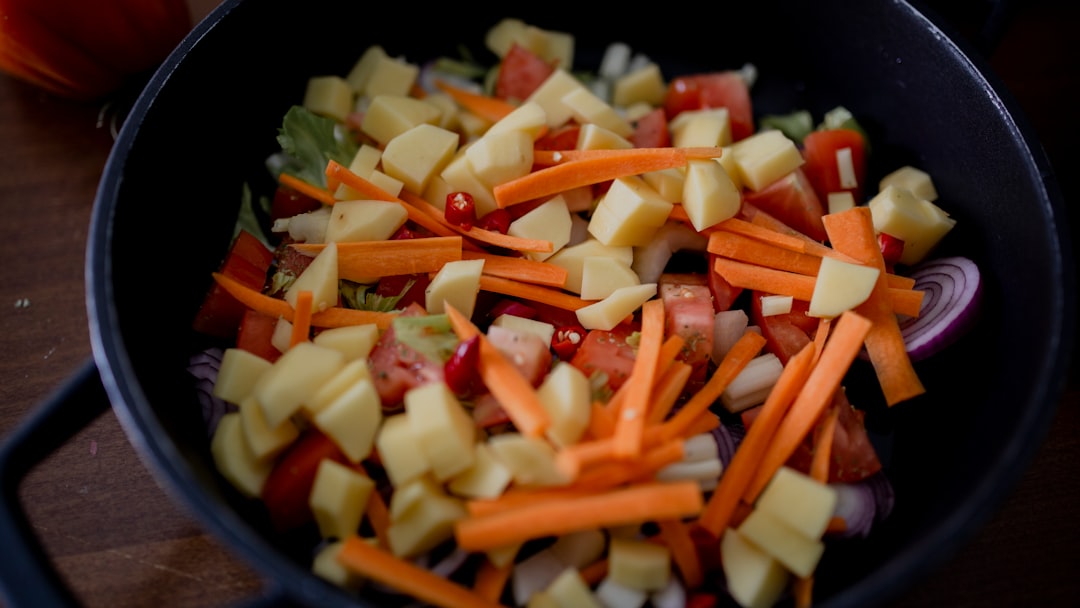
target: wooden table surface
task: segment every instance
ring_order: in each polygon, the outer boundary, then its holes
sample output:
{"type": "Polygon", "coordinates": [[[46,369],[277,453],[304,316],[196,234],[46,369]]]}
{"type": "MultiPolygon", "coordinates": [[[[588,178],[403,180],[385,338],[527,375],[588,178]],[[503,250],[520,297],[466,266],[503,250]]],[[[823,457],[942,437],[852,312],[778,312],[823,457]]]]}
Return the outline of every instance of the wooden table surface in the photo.
{"type": "MultiPolygon", "coordinates": [[[[0,74],[0,202],[5,231],[0,243],[0,292],[9,312],[0,319],[0,436],[4,436],[91,356],[84,293],[84,249],[95,190],[111,145],[115,109],[105,104],[80,105],[57,99],[0,74]]],[[[250,598],[260,586],[259,576],[210,536],[159,488],[109,410],[30,473],[20,490],[34,528],[70,588],[86,606],[225,606],[250,598]]],[[[986,527],[938,571],[914,585],[896,604],[900,606],[1072,606],[1080,604],[1080,524],[1080,395],[1074,358],[1073,373],[1049,434],[1029,470],[986,527]]],[[[1055,164],[1068,200],[1080,200],[1065,158],[1078,139],[1076,104],[1080,66],[1064,49],[1073,47],[1072,28],[1080,22],[1075,3],[1044,2],[1021,5],[990,60],[1025,110],[1055,164]]]]}

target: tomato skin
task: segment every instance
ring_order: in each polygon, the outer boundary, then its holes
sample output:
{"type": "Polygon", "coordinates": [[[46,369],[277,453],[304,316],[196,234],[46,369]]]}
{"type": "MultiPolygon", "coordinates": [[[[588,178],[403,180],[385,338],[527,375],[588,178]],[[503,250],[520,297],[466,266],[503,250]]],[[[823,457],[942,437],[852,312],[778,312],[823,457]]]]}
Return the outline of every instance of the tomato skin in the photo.
{"type": "MultiPolygon", "coordinates": [[[[220,266],[221,273],[232,278],[253,289],[262,290],[274,253],[267,248],[254,236],[245,230],[241,230],[233,241],[227,254],[220,266]]],[[[247,308],[218,285],[214,283],[207,292],[193,322],[193,329],[200,333],[211,336],[225,338],[235,338],[240,322],[247,308]]]]}
{"type": "Polygon", "coordinates": [[[303,526],[314,519],[309,505],[309,497],[319,465],[326,458],[346,465],[350,462],[337,445],[326,435],[311,427],[279,457],[263,487],[261,497],[268,510],[272,524],[279,533],[303,526]]]}
{"type": "MultiPolygon", "coordinates": [[[[404,395],[409,389],[431,382],[445,380],[443,363],[431,361],[396,339],[392,325],[383,332],[369,356],[373,382],[382,402],[384,411],[396,411],[402,408],[404,395]]],[[[403,309],[402,316],[418,316],[427,314],[417,303],[403,309]]]]}
{"type": "Polygon", "coordinates": [[[317,210],[322,206],[321,202],[285,186],[278,186],[271,203],[270,217],[271,221],[286,218],[290,218],[300,214],[317,210]]]}
{"type": "Polygon", "coordinates": [[[634,130],[630,137],[630,140],[636,148],[662,147],[671,147],[671,142],[666,113],[664,108],[658,107],[641,117],[636,121],[634,130]]]}
{"type": "Polygon", "coordinates": [[[590,330],[570,362],[587,376],[591,376],[595,372],[605,372],[608,379],[608,387],[612,390],[618,390],[631,374],[636,356],[636,350],[625,341],[634,330],[626,324],[622,324],[609,331],[597,329],[590,330]]]}
{"type": "Polygon", "coordinates": [[[272,343],[272,338],[278,322],[277,318],[249,309],[243,315],[237,332],[236,347],[261,357],[273,363],[283,354],[272,343]]]}
{"type": "Polygon", "coordinates": [[[521,101],[526,99],[555,71],[555,67],[546,62],[536,54],[514,42],[501,61],[494,89],[494,96],[500,99],[521,101]]]}
{"type": "Polygon", "coordinates": [[[577,144],[581,128],[576,122],[571,122],[564,125],[548,131],[541,135],[534,143],[534,149],[539,150],[549,150],[554,151],[575,149],[577,144]]]}
{"type": "Polygon", "coordinates": [[[665,336],[678,335],[683,338],[685,344],[677,358],[692,366],[690,382],[694,384],[704,383],[713,350],[715,314],[711,291],[704,276],[699,274],[673,273],[664,273],[659,280],[659,294],[664,303],[665,317],[665,336]]]}
{"type": "Polygon", "coordinates": [[[778,357],[785,366],[787,361],[809,343],[816,332],[819,323],[818,318],[807,316],[808,302],[794,299],[791,312],[783,314],[766,316],[762,314],[761,297],[768,294],[758,291],[751,291],[750,316],[753,323],[761,329],[762,335],[766,340],[766,349],[778,357]]]}
{"type": "Polygon", "coordinates": [[[824,242],[827,238],[822,219],[825,209],[821,199],[804,171],[800,167],[757,192],[747,191],[744,195],[745,201],[792,228],[817,241],[824,242]]]}
{"type": "Polygon", "coordinates": [[[827,200],[828,193],[846,191],[852,193],[856,204],[862,203],[865,190],[866,168],[866,143],[862,134],[854,129],[839,128],[815,131],[805,136],[803,144],[803,155],[806,162],[803,169],[811,185],[821,200],[827,200]],[[837,151],[848,147],[851,151],[852,166],[858,184],[853,187],[845,187],[841,185],[837,159],[837,151]]]}
{"type": "Polygon", "coordinates": [[[739,141],[754,133],[754,128],[752,104],[748,85],[741,74],[735,69],[676,77],[670,81],[664,103],[665,113],[669,121],[683,111],[724,107],[728,108],[733,141],[739,141]]]}
{"type": "Polygon", "coordinates": [[[743,292],[743,288],[733,286],[720,274],[712,270],[717,255],[712,253],[708,253],[709,270],[707,274],[707,280],[712,296],[714,308],[714,312],[719,312],[730,310],[736,300],[743,292]]]}

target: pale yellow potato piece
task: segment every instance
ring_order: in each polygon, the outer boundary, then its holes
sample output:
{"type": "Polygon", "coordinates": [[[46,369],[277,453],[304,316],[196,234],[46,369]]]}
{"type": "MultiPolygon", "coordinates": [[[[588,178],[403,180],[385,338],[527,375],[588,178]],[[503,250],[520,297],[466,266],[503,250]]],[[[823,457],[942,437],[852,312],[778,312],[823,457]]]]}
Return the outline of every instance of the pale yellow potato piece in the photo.
{"type": "Polygon", "coordinates": [[[827,212],[831,214],[841,212],[853,208],[856,204],[853,196],[850,191],[840,191],[827,193],[827,212]]]}
{"type": "Polygon", "coordinates": [[[575,90],[584,88],[583,84],[578,79],[565,69],[560,68],[554,71],[528,98],[525,102],[536,102],[542,107],[546,115],[547,125],[552,128],[560,126],[570,120],[573,116],[572,110],[561,101],[565,96],[575,90]]]}
{"type": "Polygon", "coordinates": [[[630,265],[618,259],[601,256],[591,256],[585,258],[582,265],[581,298],[585,300],[601,300],[609,296],[620,288],[640,285],[641,281],[630,265]]]}
{"type": "Polygon", "coordinates": [[[375,323],[349,326],[328,328],[324,329],[314,336],[312,340],[315,344],[341,351],[348,362],[367,358],[379,338],[379,328],[375,323]]]}
{"type": "Polygon", "coordinates": [[[690,160],[687,166],[683,186],[682,205],[695,229],[699,232],[737,215],[741,207],[742,196],[740,191],[720,165],[712,160],[690,160]]]}
{"type": "Polygon", "coordinates": [[[834,513],[838,498],[836,490],[828,484],[820,482],[801,472],[783,465],[775,474],[755,502],[755,508],[767,510],[806,536],[812,538],[821,538],[825,531],[834,513]]]}
{"type": "Polygon", "coordinates": [[[340,394],[316,413],[311,421],[337,445],[351,462],[356,463],[370,456],[382,419],[382,406],[377,390],[370,378],[361,378],[345,388],[340,394]]]}
{"type": "Polygon", "coordinates": [[[642,102],[654,107],[662,103],[666,94],[667,86],[658,64],[650,62],[644,66],[624,75],[616,80],[613,89],[613,104],[618,107],[628,107],[634,104],[642,102]]]}
{"type": "Polygon", "coordinates": [[[634,127],[610,105],[587,88],[574,88],[561,98],[562,104],[569,108],[572,117],[580,124],[594,124],[610,131],[623,138],[628,137],[633,133],[634,127]]]}
{"type": "Polygon", "coordinates": [[[878,268],[848,262],[829,257],[823,257],[815,283],[807,314],[816,317],[832,318],[865,302],[870,295],[881,272],[878,268]]]}
{"type": "Polygon", "coordinates": [[[327,243],[364,241],[377,241],[389,239],[408,219],[408,212],[402,204],[391,201],[369,200],[351,200],[339,202],[333,205],[331,217],[327,225],[326,236],[327,243]]]}
{"type": "Polygon", "coordinates": [[[595,238],[589,237],[582,242],[564,247],[545,261],[557,265],[567,270],[567,278],[563,288],[569,291],[580,294],[582,280],[584,260],[592,256],[611,257],[628,264],[632,264],[634,257],[633,247],[629,246],[610,246],[595,238]]]}
{"type": "Polygon", "coordinates": [[[578,569],[571,567],[567,567],[552,581],[544,591],[545,595],[550,598],[558,606],[563,607],[586,608],[603,608],[603,604],[598,600],[578,569]]]}
{"type": "Polygon", "coordinates": [[[256,459],[260,461],[272,460],[293,443],[299,435],[299,429],[293,421],[288,419],[274,427],[268,425],[262,409],[254,397],[249,397],[239,405],[242,427],[247,445],[256,459]]]}
{"type": "Polygon", "coordinates": [[[338,76],[327,75],[309,78],[306,87],[302,105],[313,113],[340,121],[344,121],[352,110],[354,95],[353,91],[346,80],[338,76]]]}
{"type": "Polygon", "coordinates": [[[423,192],[432,176],[440,173],[454,156],[458,147],[459,137],[457,133],[428,123],[423,123],[415,126],[394,138],[387,144],[381,156],[382,168],[387,175],[400,181],[407,190],[416,194],[423,192]]]}
{"type": "Polygon", "coordinates": [[[398,557],[414,557],[429,551],[452,537],[455,521],[468,516],[462,500],[448,495],[428,477],[422,476],[406,483],[406,488],[397,488],[391,498],[390,510],[399,515],[391,520],[387,533],[391,552],[398,557]],[[413,495],[409,498],[409,508],[395,507],[394,502],[400,493],[413,495]],[[410,490],[408,486],[417,486],[410,490]]]}
{"type": "Polygon", "coordinates": [[[486,443],[479,443],[474,446],[475,460],[471,466],[448,481],[447,488],[452,494],[466,498],[487,499],[498,497],[509,485],[513,478],[510,470],[494,453],[486,443]]]}
{"type": "MultiPolygon", "coordinates": [[[[353,591],[360,589],[365,581],[364,577],[347,568],[337,558],[345,541],[336,540],[327,543],[317,552],[312,562],[312,573],[320,578],[346,590],[353,591]]],[[[377,543],[377,539],[366,539],[373,544],[377,543]]]]}
{"type": "Polygon", "coordinates": [[[312,311],[321,311],[337,305],[338,297],[338,256],[336,244],[331,242],[324,247],[301,273],[286,291],[285,300],[295,309],[298,295],[301,291],[311,291],[313,296],[312,311]]]}
{"type": "Polygon", "coordinates": [[[924,259],[927,255],[956,224],[956,220],[952,218],[942,209],[930,201],[918,198],[909,190],[893,185],[889,185],[867,203],[872,215],[874,228],[878,232],[883,232],[904,241],[904,246],[899,262],[905,265],[913,265],[924,259]]]}
{"type": "Polygon", "coordinates": [[[645,173],[641,176],[649,186],[653,188],[663,199],[673,203],[680,203],[683,199],[683,191],[686,174],[684,168],[674,167],[645,173]]]}
{"type": "Polygon", "coordinates": [[[609,568],[607,576],[616,582],[629,588],[645,591],[658,591],[667,585],[671,576],[671,552],[666,546],[648,541],[625,538],[614,538],[609,542],[608,557],[609,568]]]}
{"type": "Polygon", "coordinates": [[[612,246],[637,246],[647,244],[655,233],[667,220],[673,207],[672,203],[664,199],[638,175],[615,179],[607,192],[597,205],[589,222],[588,232],[604,244],[612,246]]]}
{"type": "Polygon", "coordinates": [[[422,123],[437,124],[441,118],[442,110],[437,106],[406,95],[378,95],[373,98],[361,122],[361,129],[382,146],[388,144],[393,138],[422,123]]]}
{"type": "Polygon", "coordinates": [[[425,307],[429,314],[437,314],[445,312],[447,302],[468,319],[475,309],[476,299],[480,289],[479,284],[483,268],[483,259],[475,260],[457,260],[445,263],[429,284],[425,293],[425,307]]]}
{"type": "Polygon", "coordinates": [[[572,225],[572,218],[566,202],[562,195],[557,195],[511,222],[507,231],[509,235],[523,238],[550,241],[553,247],[551,252],[525,252],[525,257],[537,261],[544,261],[560,250],[570,241],[572,225]]]}
{"type": "Polygon", "coordinates": [[[529,135],[530,139],[534,140],[542,134],[547,128],[547,115],[543,106],[534,101],[523,103],[506,115],[491,125],[485,130],[484,135],[492,135],[512,131],[523,132],[529,135]]]}
{"type": "Polygon", "coordinates": [[[927,172],[910,165],[905,165],[884,176],[879,182],[879,191],[884,190],[890,185],[910,191],[915,197],[928,201],[933,202],[939,197],[931,177],[927,172]]]}
{"type": "Polygon", "coordinates": [[[639,285],[620,288],[604,299],[579,309],[576,312],[577,320],[587,329],[600,329],[609,330],[613,328],[635,311],[643,304],[657,294],[657,283],[646,283],[639,285]]]}
{"type": "Polygon", "coordinates": [[[345,364],[344,356],[340,352],[305,341],[299,343],[281,356],[272,367],[261,375],[256,383],[253,394],[263,409],[267,424],[273,428],[281,424],[299,410],[304,402],[308,399],[328,380],[338,373],[345,364]]]}
{"type": "Polygon", "coordinates": [[[629,149],[634,147],[632,142],[614,131],[595,124],[585,124],[580,127],[577,141],[574,149],[585,150],[608,149],[629,149]]]}
{"type": "Polygon", "coordinates": [[[543,438],[525,436],[516,432],[507,432],[492,436],[487,439],[487,443],[499,460],[505,464],[511,472],[515,483],[524,486],[545,486],[562,485],[570,481],[555,463],[556,452],[552,445],[543,438]]]}
{"type": "Polygon", "coordinates": [[[668,124],[671,131],[672,147],[720,147],[732,144],[732,137],[729,110],[724,107],[682,111],[668,124]]]}
{"type": "Polygon", "coordinates": [[[341,368],[339,372],[328,380],[311,396],[305,401],[302,407],[308,417],[312,417],[331,403],[357,382],[365,379],[370,380],[371,375],[368,363],[365,358],[364,360],[350,360],[341,368]]]}
{"type": "Polygon", "coordinates": [[[232,404],[239,404],[250,395],[259,376],[265,371],[272,367],[272,363],[248,351],[236,347],[224,349],[217,377],[212,390],[214,396],[232,404]]]}
{"type": "Polygon", "coordinates": [[[744,608],[768,608],[775,605],[786,589],[791,575],[780,562],[745,539],[736,529],[728,528],[720,539],[720,557],[728,589],[734,599],[744,608]]]}
{"type": "Polygon", "coordinates": [[[371,478],[328,457],[319,463],[309,497],[308,503],[322,537],[328,539],[343,539],[358,533],[359,527],[375,484],[371,478]]]}
{"type": "Polygon", "coordinates": [[[231,412],[223,415],[220,419],[211,440],[211,454],[217,469],[228,482],[242,494],[249,498],[258,498],[275,462],[271,460],[260,460],[256,458],[246,440],[242,426],[241,416],[239,412],[231,412]]]}
{"type": "Polygon", "coordinates": [[[556,446],[563,447],[576,443],[583,435],[589,423],[591,412],[591,398],[592,390],[589,380],[581,370],[565,361],[558,361],[544,379],[538,389],[538,396],[552,420],[545,434],[556,446]]]}
{"type": "Polygon", "coordinates": [[[501,314],[492,321],[492,325],[518,331],[526,331],[537,335],[546,343],[550,343],[555,331],[554,325],[550,323],[509,314],[501,314]]]}
{"type": "Polygon", "coordinates": [[[444,382],[431,382],[408,390],[404,396],[404,407],[417,448],[424,453],[427,460],[431,465],[431,472],[439,482],[444,482],[472,466],[476,458],[474,450],[476,439],[476,429],[471,416],[444,382]]]}
{"type": "Polygon", "coordinates": [[[424,453],[417,448],[417,441],[412,431],[408,416],[404,413],[398,413],[384,418],[375,440],[375,444],[382,464],[392,484],[396,487],[400,486],[427,473],[432,468],[424,453]]]}
{"type": "Polygon", "coordinates": [[[740,524],[737,529],[742,536],[785,566],[792,573],[801,577],[811,576],[824,551],[824,543],[819,539],[806,536],[769,511],[755,508],[740,524]]]}
{"type": "Polygon", "coordinates": [[[793,141],[788,138],[779,130],[772,129],[758,132],[731,145],[730,152],[740,177],[740,181],[752,190],[759,191],[804,164],[804,158],[793,141]]]}
{"type": "Polygon", "coordinates": [[[465,157],[473,173],[485,186],[489,188],[525,175],[531,171],[533,160],[533,139],[527,132],[520,130],[503,130],[494,133],[488,132],[465,150],[465,157]]]}

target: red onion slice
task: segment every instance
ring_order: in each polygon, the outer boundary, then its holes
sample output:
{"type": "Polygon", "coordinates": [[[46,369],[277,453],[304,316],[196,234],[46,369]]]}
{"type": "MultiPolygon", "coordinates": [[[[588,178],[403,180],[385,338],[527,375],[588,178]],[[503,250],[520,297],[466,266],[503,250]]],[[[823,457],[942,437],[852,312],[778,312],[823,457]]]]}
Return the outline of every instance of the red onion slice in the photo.
{"type": "Polygon", "coordinates": [[[900,324],[909,355],[913,361],[924,359],[952,344],[971,327],[978,315],[981,300],[982,286],[980,271],[973,261],[965,257],[953,256],[929,261],[913,269],[909,276],[915,280],[914,289],[926,291],[919,317],[903,319],[900,324]]]}

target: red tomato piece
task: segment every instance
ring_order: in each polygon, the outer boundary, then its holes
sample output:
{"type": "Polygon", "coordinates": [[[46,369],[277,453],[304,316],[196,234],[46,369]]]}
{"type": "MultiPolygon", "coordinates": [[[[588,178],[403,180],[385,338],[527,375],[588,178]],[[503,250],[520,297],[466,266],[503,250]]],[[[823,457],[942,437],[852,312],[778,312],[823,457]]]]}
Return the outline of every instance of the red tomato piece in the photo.
{"type": "Polygon", "coordinates": [[[271,204],[270,217],[271,221],[284,218],[290,218],[300,214],[316,210],[322,206],[321,202],[285,186],[279,186],[276,190],[271,204]]]}
{"type": "Polygon", "coordinates": [[[820,242],[826,241],[827,237],[822,220],[825,210],[820,197],[801,167],[759,191],[747,191],[744,196],[746,201],[790,227],[820,242]]]}
{"type": "Polygon", "coordinates": [[[630,141],[638,148],[661,147],[670,147],[671,143],[667,117],[663,108],[659,107],[639,118],[636,122],[634,130],[630,137],[630,141]]]}
{"type": "MultiPolygon", "coordinates": [[[[221,273],[232,278],[253,289],[262,290],[266,279],[266,274],[273,258],[273,253],[254,236],[245,230],[241,230],[233,241],[227,254],[220,267],[221,273]]],[[[215,283],[209,289],[193,322],[193,330],[211,336],[226,338],[234,338],[243,315],[247,308],[215,283]]]]}
{"type": "Polygon", "coordinates": [[[775,355],[786,365],[788,359],[809,343],[815,334],[819,323],[818,318],[807,316],[808,302],[797,300],[793,301],[791,312],[783,314],[766,316],[761,313],[761,296],[768,294],[754,290],[751,294],[750,316],[752,323],[759,326],[766,341],[766,348],[775,355]]]}
{"type": "Polygon", "coordinates": [[[684,346],[678,358],[693,367],[689,382],[694,383],[704,382],[713,349],[715,316],[712,294],[704,275],[685,273],[664,273],[659,280],[659,294],[664,303],[665,317],[665,335],[678,335],[684,339],[684,346]]]}
{"type": "Polygon", "coordinates": [[[309,505],[309,497],[319,465],[325,458],[347,465],[349,460],[331,439],[311,426],[299,439],[285,451],[273,467],[262,490],[261,497],[269,512],[270,518],[276,530],[283,532],[303,526],[314,519],[309,505]]]}
{"type": "Polygon", "coordinates": [[[712,270],[713,262],[717,256],[716,254],[708,253],[709,270],[707,274],[708,285],[712,294],[714,312],[719,312],[731,309],[735,301],[742,293],[743,289],[732,285],[720,274],[712,270]]]}
{"type": "Polygon", "coordinates": [[[582,371],[585,375],[591,377],[594,372],[602,372],[606,374],[608,387],[613,391],[618,389],[631,374],[636,356],[636,350],[625,341],[635,329],[626,324],[621,324],[610,331],[597,329],[589,331],[570,363],[582,371]]]}
{"type": "Polygon", "coordinates": [[[513,43],[501,62],[494,90],[494,96],[501,99],[522,101],[530,96],[554,71],[555,67],[549,64],[533,52],[517,44],[513,43]]]}
{"type": "Polygon", "coordinates": [[[375,286],[375,293],[380,296],[387,297],[393,297],[401,294],[410,280],[414,282],[404,294],[398,302],[396,309],[403,309],[413,305],[426,306],[426,289],[430,282],[429,276],[425,273],[418,274],[394,275],[381,277],[375,286]]]}
{"type": "MultiPolygon", "coordinates": [[[[434,381],[443,381],[445,377],[442,363],[429,360],[396,339],[392,325],[384,331],[369,356],[373,382],[382,402],[384,410],[390,411],[400,409],[404,395],[409,389],[434,381]]],[[[405,308],[400,315],[413,316],[427,314],[419,304],[412,304],[405,308]]]]}
{"type": "Polygon", "coordinates": [[[733,70],[722,71],[675,77],[669,84],[664,103],[665,113],[669,121],[682,111],[691,110],[726,107],[729,113],[733,141],[738,141],[752,134],[754,130],[752,103],[748,85],[740,72],[733,70]]]}
{"type": "Polygon", "coordinates": [[[278,319],[274,317],[260,313],[254,310],[248,309],[243,315],[237,332],[236,347],[259,356],[271,362],[275,361],[283,354],[277,348],[272,345],[272,339],[278,319]]]}
{"type": "Polygon", "coordinates": [[[535,333],[518,330],[492,324],[487,331],[487,338],[522,374],[534,387],[539,386],[545,376],[551,367],[553,358],[549,343],[535,333]]]}
{"type": "Polygon", "coordinates": [[[550,150],[554,151],[575,149],[577,144],[581,128],[580,125],[573,121],[562,126],[547,131],[534,141],[534,149],[539,150],[550,150]]]}
{"type": "Polygon", "coordinates": [[[852,129],[839,128],[812,132],[805,137],[803,143],[803,155],[806,162],[803,169],[813,188],[821,200],[827,200],[828,193],[845,191],[851,192],[857,205],[862,202],[865,190],[866,166],[865,140],[860,132],[852,129]],[[850,151],[852,171],[857,184],[853,186],[842,184],[838,162],[838,152],[845,149],[850,151]]]}

